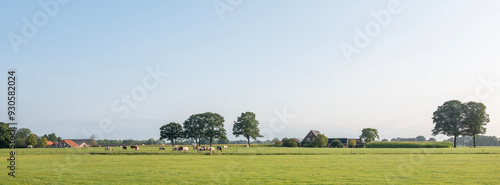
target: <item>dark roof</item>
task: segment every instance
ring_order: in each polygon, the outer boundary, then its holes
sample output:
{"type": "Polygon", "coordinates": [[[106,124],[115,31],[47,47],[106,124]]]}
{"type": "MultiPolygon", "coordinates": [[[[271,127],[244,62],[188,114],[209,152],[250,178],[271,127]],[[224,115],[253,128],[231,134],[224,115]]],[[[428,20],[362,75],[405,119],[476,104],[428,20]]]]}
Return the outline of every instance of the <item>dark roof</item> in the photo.
{"type": "Polygon", "coordinates": [[[77,144],[80,145],[84,143],[86,143],[88,145],[90,143],[90,139],[68,139],[66,140],[71,140],[77,144]]]}
{"type": "Polygon", "coordinates": [[[315,130],[311,130],[312,133],[316,136],[317,136],[322,133],[318,132],[320,131],[315,130]]]}

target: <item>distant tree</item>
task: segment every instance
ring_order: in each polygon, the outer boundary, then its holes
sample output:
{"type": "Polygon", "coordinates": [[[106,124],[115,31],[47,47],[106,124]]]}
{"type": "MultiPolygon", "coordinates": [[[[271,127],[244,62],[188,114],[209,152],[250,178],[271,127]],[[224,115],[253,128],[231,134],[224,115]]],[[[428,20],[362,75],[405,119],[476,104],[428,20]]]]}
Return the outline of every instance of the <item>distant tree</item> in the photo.
{"type": "Polygon", "coordinates": [[[30,134],[26,140],[26,144],[29,145],[36,146],[37,144],[37,138],[35,134],[30,134]]]}
{"type": "Polygon", "coordinates": [[[169,124],[163,125],[160,129],[160,140],[166,139],[170,141],[172,145],[173,147],[175,142],[175,141],[183,137],[183,132],[182,127],[179,123],[171,122],[169,124]]]}
{"type": "Polygon", "coordinates": [[[327,146],[328,142],[328,138],[323,134],[320,134],[316,136],[313,142],[313,146],[316,147],[323,148],[327,146]]]}
{"type": "MultiPolygon", "coordinates": [[[[88,144],[93,147],[97,147],[98,146],[97,142],[95,138],[96,138],[95,135],[91,135],[89,138],[89,142],[88,144]]],[[[55,138],[55,135],[56,134],[53,134],[52,139],[58,140],[56,139],[58,138],[55,138]]],[[[49,136],[52,135],[51,133],[49,136]]]]}
{"type": "Polygon", "coordinates": [[[213,140],[216,139],[226,138],[226,131],[224,127],[224,117],[216,113],[207,112],[207,113],[202,114],[203,121],[206,123],[206,128],[204,134],[204,138],[208,139],[210,147],[211,145],[212,147],[213,140]]]}
{"type": "Polygon", "coordinates": [[[42,137],[41,142],[39,144],[40,147],[44,148],[48,146],[47,142],[47,138],[46,137],[42,137]]]}
{"type": "Polygon", "coordinates": [[[29,134],[33,133],[27,128],[21,128],[17,130],[15,135],[16,137],[16,139],[24,139],[28,138],[29,134]]]}
{"type": "Polygon", "coordinates": [[[61,137],[57,137],[57,142],[61,142],[62,140],[62,138],[61,137]]]}
{"type": "Polygon", "coordinates": [[[3,122],[0,122],[0,148],[9,148],[10,136],[10,132],[9,125],[3,122]]]}
{"type": "Polygon", "coordinates": [[[365,128],[362,130],[362,134],[360,135],[360,139],[361,141],[365,141],[367,143],[374,141],[376,140],[374,139],[379,139],[379,137],[377,129],[371,128],[365,128]]]}
{"type": "Polygon", "coordinates": [[[273,145],[278,146],[282,145],[282,143],[280,139],[278,138],[274,138],[272,141],[273,145]]]}
{"type": "Polygon", "coordinates": [[[46,136],[48,141],[57,142],[59,142],[57,137],[55,133],[52,133],[46,136]]]}
{"type": "Polygon", "coordinates": [[[218,144],[228,144],[231,142],[226,138],[222,138],[218,140],[218,144]]]}
{"type": "Polygon", "coordinates": [[[337,148],[344,148],[345,147],[340,140],[333,140],[330,145],[330,147],[337,148]]]}
{"type": "Polygon", "coordinates": [[[386,139],[382,139],[382,141],[389,141],[386,139]]]}
{"type": "Polygon", "coordinates": [[[352,139],[348,141],[349,148],[350,147],[352,148],[355,147],[357,144],[356,140],[352,139]]]}
{"type": "Polygon", "coordinates": [[[462,129],[461,131],[463,117],[462,112],[463,106],[461,102],[457,100],[452,100],[446,102],[435,111],[432,118],[435,125],[434,129],[431,131],[434,136],[441,134],[454,137],[453,143],[455,148],[457,147],[457,142],[456,140],[458,136],[463,134],[462,129]]]}
{"type": "Polygon", "coordinates": [[[429,141],[436,141],[436,139],[432,137],[427,140],[429,141]]]}
{"type": "Polygon", "coordinates": [[[282,141],[282,145],[286,147],[297,147],[298,145],[297,141],[295,139],[291,138],[283,138],[282,141]]]}
{"type": "Polygon", "coordinates": [[[155,139],[154,138],[150,138],[145,144],[147,145],[151,145],[155,144],[155,139]]]}
{"type": "Polygon", "coordinates": [[[463,121],[463,130],[462,134],[465,135],[474,137],[473,138],[473,146],[476,147],[476,138],[478,134],[483,134],[487,131],[486,130],[485,126],[490,122],[489,116],[486,112],[486,107],[484,104],[475,102],[469,102],[464,105],[463,112],[465,113],[463,114],[465,117],[463,121]]]}
{"type": "Polygon", "coordinates": [[[16,138],[15,147],[18,148],[26,148],[27,146],[26,141],[25,143],[26,139],[20,139],[16,138]]]}
{"type": "Polygon", "coordinates": [[[260,131],[258,127],[259,123],[259,122],[256,118],[255,114],[251,112],[246,112],[241,114],[234,123],[233,128],[233,133],[236,137],[243,136],[247,139],[247,142],[250,147],[250,138],[256,140],[258,136],[259,137],[264,137],[259,133],[260,131]]]}
{"type": "Polygon", "coordinates": [[[426,141],[426,138],[425,137],[420,135],[421,136],[417,136],[416,139],[418,141],[426,141]]]}

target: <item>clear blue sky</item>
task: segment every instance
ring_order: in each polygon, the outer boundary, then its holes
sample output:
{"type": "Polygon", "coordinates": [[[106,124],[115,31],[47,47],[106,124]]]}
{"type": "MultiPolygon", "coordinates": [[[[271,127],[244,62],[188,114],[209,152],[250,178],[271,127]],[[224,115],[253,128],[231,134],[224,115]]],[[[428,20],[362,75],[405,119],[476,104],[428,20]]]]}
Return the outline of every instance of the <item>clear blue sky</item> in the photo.
{"type": "MultiPolygon", "coordinates": [[[[500,68],[498,46],[500,42],[500,1],[401,1],[398,6],[390,1],[273,0],[243,1],[232,5],[225,0],[193,1],[72,1],[47,7],[51,17],[39,3],[48,1],[0,1],[0,44],[1,72],[5,74],[8,68],[17,68],[19,77],[19,126],[29,128],[39,136],[53,132],[64,138],[86,138],[86,131],[99,131],[105,139],[146,139],[159,137],[159,127],[172,121],[181,123],[192,114],[210,111],[218,113],[225,117],[229,139],[236,139],[231,133],[233,121],[244,111],[255,112],[267,139],[274,137],[302,137],[311,129],[316,129],[330,137],[358,137],[363,127],[378,128],[381,138],[431,136],[433,110],[449,99],[476,100],[484,103],[491,118],[486,135],[500,135],[500,68]],[[113,109],[113,102],[141,87],[143,79],[148,76],[147,68],[157,67],[168,74],[156,88],[146,91],[147,95],[126,115],[113,109]],[[353,40],[359,37],[358,28],[365,34],[367,25],[372,34],[364,44],[356,46],[353,40]],[[22,34],[26,26],[23,17],[31,23],[38,20],[37,32],[30,35],[22,34]],[[346,44],[358,48],[358,53],[351,53],[349,61],[341,50],[346,44]],[[391,18],[382,17],[386,24],[379,23],[371,13],[389,12],[391,18]],[[25,38],[26,43],[11,44],[12,34],[25,38]],[[99,122],[110,119],[112,129],[100,129],[99,122]],[[395,6],[397,11],[390,13],[388,6],[395,6]],[[285,108],[289,115],[285,120],[282,115],[285,108]],[[214,3],[227,9],[218,10],[214,7],[214,3]]],[[[5,98],[1,98],[1,110],[6,113],[5,98]]],[[[8,120],[4,112],[0,120],[8,120]]],[[[125,103],[119,103],[116,107],[124,107],[125,103]]]]}

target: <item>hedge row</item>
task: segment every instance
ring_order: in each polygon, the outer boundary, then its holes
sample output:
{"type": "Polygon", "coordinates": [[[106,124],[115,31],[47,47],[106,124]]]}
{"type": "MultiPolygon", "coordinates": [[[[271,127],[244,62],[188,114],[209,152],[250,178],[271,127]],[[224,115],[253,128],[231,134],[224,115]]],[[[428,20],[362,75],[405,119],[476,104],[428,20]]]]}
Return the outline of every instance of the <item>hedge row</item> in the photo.
{"type": "Polygon", "coordinates": [[[385,142],[371,142],[366,144],[366,148],[449,148],[453,147],[453,143],[451,142],[446,141],[434,142],[427,142],[429,141],[423,142],[404,142],[389,141],[385,142]]]}

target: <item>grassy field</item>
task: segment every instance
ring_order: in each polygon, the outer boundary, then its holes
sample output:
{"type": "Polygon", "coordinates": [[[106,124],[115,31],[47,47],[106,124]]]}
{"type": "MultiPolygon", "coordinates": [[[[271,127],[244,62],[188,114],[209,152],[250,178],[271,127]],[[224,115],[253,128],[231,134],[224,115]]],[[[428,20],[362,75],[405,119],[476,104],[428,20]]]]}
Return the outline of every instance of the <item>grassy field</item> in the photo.
{"type": "MultiPolygon", "coordinates": [[[[285,183],[302,184],[310,183],[315,184],[479,184],[500,184],[500,148],[496,147],[473,148],[415,149],[347,149],[288,148],[263,146],[247,148],[239,146],[230,146],[230,150],[214,155],[207,155],[195,152],[185,153],[166,151],[159,152],[156,146],[141,147],[141,152],[116,150],[112,152],[104,152],[104,148],[76,149],[18,149],[16,178],[7,177],[8,169],[4,167],[4,177],[0,178],[0,184],[155,184],[281,184],[285,183]],[[102,155],[111,153],[115,155],[102,155]]],[[[2,149],[0,155],[8,159],[8,150],[2,149]]]]}

